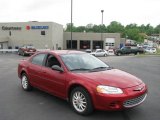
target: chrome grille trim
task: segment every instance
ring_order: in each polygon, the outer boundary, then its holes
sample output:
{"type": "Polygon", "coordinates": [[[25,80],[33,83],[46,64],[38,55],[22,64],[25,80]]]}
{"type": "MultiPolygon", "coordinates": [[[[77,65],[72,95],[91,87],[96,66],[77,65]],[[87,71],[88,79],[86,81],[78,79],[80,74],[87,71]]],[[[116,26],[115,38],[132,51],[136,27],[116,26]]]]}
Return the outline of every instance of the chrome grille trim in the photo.
{"type": "Polygon", "coordinates": [[[140,104],[146,99],[147,95],[148,94],[144,94],[136,98],[125,101],[123,104],[124,107],[128,108],[136,106],[140,104]]]}

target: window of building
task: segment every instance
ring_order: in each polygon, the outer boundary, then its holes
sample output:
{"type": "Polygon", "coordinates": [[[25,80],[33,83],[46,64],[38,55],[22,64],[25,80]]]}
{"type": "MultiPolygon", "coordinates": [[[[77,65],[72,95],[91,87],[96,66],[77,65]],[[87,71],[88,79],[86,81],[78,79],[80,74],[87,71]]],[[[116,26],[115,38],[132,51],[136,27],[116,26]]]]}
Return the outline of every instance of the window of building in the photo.
{"type": "Polygon", "coordinates": [[[56,50],[58,50],[58,44],[56,44],[56,50]]]}
{"type": "Polygon", "coordinates": [[[45,35],[45,31],[41,31],[41,35],[45,35]]]}
{"type": "Polygon", "coordinates": [[[10,30],[9,32],[9,36],[13,35],[12,34],[10,30]]]}
{"type": "MultiPolygon", "coordinates": [[[[72,40],[72,49],[77,49],[77,40],[72,40]]],[[[66,43],[67,41],[67,49],[71,49],[71,40],[67,40],[66,43]]]]}
{"type": "Polygon", "coordinates": [[[93,41],[93,49],[103,49],[103,41],[93,41]]]}
{"type": "Polygon", "coordinates": [[[107,46],[114,46],[115,44],[116,43],[111,43],[107,42],[106,45],[107,46]]]}
{"type": "Polygon", "coordinates": [[[39,54],[35,56],[34,56],[31,62],[34,64],[39,65],[43,65],[44,57],[45,59],[46,54],[39,54]]]}
{"type": "Polygon", "coordinates": [[[80,40],[80,49],[90,49],[90,41],[88,40],[80,40]]]}

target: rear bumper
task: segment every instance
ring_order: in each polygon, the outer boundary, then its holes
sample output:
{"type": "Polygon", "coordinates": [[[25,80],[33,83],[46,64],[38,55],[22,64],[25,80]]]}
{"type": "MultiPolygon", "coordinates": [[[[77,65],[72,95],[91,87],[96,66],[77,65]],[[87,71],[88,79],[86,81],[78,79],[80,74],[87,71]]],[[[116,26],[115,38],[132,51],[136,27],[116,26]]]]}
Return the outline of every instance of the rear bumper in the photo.
{"type": "Polygon", "coordinates": [[[30,55],[37,53],[35,52],[37,51],[33,52],[30,52],[24,51],[25,54],[30,55]]]}

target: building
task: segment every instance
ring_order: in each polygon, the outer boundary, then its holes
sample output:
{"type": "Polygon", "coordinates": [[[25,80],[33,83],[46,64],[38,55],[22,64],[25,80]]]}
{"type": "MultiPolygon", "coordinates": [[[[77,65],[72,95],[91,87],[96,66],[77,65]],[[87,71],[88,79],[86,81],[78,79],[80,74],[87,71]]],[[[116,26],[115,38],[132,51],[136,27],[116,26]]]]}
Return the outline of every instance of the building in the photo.
{"type": "MultiPolygon", "coordinates": [[[[63,26],[59,24],[52,22],[14,22],[12,23],[0,23],[0,49],[14,49],[26,44],[31,44],[35,46],[35,48],[40,49],[47,49],[45,48],[52,49],[71,49],[71,33],[69,32],[63,32],[63,26]]],[[[72,49],[81,50],[90,49],[105,48],[103,49],[115,48],[119,48],[120,46],[120,33],[88,33],[82,32],[84,33],[77,32],[73,32],[72,41],[72,49]]]]}
{"type": "MultiPolygon", "coordinates": [[[[73,32],[72,35],[72,49],[82,50],[89,49],[96,49],[101,48],[105,49],[114,48],[119,48],[120,46],[120,33],[102,33],[102,41],[101,38],[101,33],[87,33],[73,32]]],[[[69,32],[64,32],[64,44],[63,48],[66,49],[71,49],[71,33],[69,32]]]]}
{"type": "Polygon", "coordinates": [[[52,22],[16,22],[12,23],[0,23],[0,45],[1,49],[5,49],[12,48],[12,49],[17,48],[25,44],[33,44],[36,48],[41,49],[47,48],[54,49],[63,48],[63,26],[59,24],[52,22]]]}

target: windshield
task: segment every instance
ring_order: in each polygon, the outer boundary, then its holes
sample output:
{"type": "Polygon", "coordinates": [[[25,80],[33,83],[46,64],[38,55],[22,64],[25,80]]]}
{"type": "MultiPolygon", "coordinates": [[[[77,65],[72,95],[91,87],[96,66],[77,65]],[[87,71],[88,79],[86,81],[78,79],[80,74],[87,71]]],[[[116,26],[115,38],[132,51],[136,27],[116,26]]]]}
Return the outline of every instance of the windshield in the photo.
{"type": "Polygon", "coordinates": [[[86,53],[81,53],[83,54],[73,54],[61,55],[61,57],[63,61],[67,67],[70,71],[74,71],[78,70],[81,71],[79,70],[85,71],[86,69],[86,71],[90,70],[101,69],[101,70],[105,68],[109,68],[110,67],[103,62],[97,58],[91,55],[86,53]]]}
{"type": "Polygon", "coordinates": [[[36,47],[32,46],[27,46],[27,48],[34,49],[36,47]]]}

